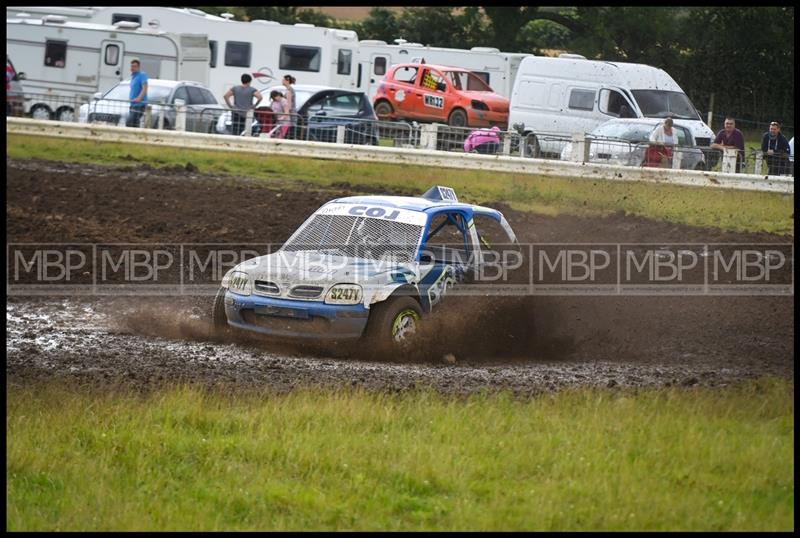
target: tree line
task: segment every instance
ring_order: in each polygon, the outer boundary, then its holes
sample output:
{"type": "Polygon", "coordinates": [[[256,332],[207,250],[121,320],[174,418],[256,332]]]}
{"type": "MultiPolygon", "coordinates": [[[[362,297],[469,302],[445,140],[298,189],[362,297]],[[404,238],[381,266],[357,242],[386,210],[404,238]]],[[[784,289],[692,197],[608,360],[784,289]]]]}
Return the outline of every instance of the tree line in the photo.
{"type": "Polygon", "coordinates": [[[360,39],[379,39],[391,43],[398,38],[433,46],[459,48],[478,46],[495,47],[505,52],[522,52],[542,55],[555,50],[581,54],[588,58],[649,64],[664,69],[677,81],[702,113],[707,112],[713,92],[715,113],[750,121],[777,121],[794,126],[794,6],[739,7],[611,7],[589,6],[551,8],[526,6],[508,7],[406,7],[399,11],[381,7],[373,7],[366,18],[358,22],[338,21],[317,10],[294,7],[201,7],[209,13],[231,12],[240,20],[266,19],[288,24],[299,22],[355,30],[360,39]]]}

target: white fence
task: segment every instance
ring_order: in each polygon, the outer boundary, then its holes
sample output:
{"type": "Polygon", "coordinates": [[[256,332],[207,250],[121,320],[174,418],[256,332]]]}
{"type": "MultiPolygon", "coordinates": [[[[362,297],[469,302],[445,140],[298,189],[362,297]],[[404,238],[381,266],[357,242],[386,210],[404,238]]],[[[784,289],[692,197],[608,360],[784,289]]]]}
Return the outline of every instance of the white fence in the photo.
{"type": "Polygon", "coordinates": [[[793,194],[794,181],[792,177],[755,175],[661,168],[636,167],[532,158],[522,159],[501,154],[493,155],[454,153],[432,149],[416,149],[278,139],[206,134],[193,132],[166,131],[95,124],[86,124],[7,117],[7,133],[113,142],[150,144],[195,149],[203,149],[329,159],[430,166],[449,168],[483,170],[489,173],[506,172],[541,176],[566,177],[593,180],[636,181],[793,194]]]}

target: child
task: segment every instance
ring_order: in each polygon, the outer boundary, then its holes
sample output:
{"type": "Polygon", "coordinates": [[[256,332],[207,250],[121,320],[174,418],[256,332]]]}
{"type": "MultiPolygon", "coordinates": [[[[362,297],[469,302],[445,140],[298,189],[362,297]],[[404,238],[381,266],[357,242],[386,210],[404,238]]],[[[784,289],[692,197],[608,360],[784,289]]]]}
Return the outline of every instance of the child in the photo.
{"type": "Polygon", "coordinates": [[[289,121],[290,117],[288,108],[289,104],[281,92],[277,90],[273,90],[270,94],[271,102],[271,109],[273,113],[275,125],[270,134],[271,137],[276,138],[284,138],[289,128],[289,121]]]}

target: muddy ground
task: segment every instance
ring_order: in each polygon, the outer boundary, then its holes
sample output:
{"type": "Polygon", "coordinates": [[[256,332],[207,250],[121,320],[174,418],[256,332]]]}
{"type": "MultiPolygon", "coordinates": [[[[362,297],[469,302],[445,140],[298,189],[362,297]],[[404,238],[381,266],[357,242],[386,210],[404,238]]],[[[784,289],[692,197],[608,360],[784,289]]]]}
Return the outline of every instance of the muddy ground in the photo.
{"type": "MultiPolygon", "coordinates": [[[[210,337],[207,316],[210,297],[13,297],[7,300],[7,380],[14,385],[59,380],[95,387],[125,386],[142,389],[183,381],[204,385],[283,390],[304,385],[365,387],[386,390],[404,390],[422,384],[449,394],[506,388],[525,395],[572,386],[723,386],[742,379],[771,375],[793,378],[793,297],[711,296],[451,297],[435,317],[426,352],[416,357],[377,357],[366,353],[274,342],[239,334],[210,337]],[[441,361],[445,353],[455,354],[455,365],[441,361]]],[[[333,197],[366,192],[342,183],[329,192],[303,185],[294,190],[274,190],[243,178],[214,177],[199,173],[192,165],[157,169],[139,164],[124,168],[7,159],[7,242],[192,242],[281,243],[319,206],[333,197]]],[[[493,204],[504,212],[522,242],[787,242],[790,238],[760,234],[743,234],[671,224],[618,214],[601,218],[531,215],[493,204]]]]}

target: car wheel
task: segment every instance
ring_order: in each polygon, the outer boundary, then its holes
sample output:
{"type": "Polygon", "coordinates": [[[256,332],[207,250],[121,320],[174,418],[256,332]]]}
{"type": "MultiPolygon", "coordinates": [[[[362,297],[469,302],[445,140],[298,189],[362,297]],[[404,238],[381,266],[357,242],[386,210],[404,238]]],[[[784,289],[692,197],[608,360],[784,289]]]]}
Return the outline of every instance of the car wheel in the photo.
{"type": "Polygon", "coordinates": [[[448,125],[455,127],[467,127],[467,116],[466,112],[462,109],[454,109],[451,113],[448,119],[448,125]]]}
{"type": "Polygon", "coordinates": [[[52,116],[50,109],[45,105],[35,105],[31,110],[31,118],[39,120],[50,120],[52,116]]]}
{"type": "Polygon", "coordinates": [[[366,331],[366,335],[370,343],[380,348],[399,349],[407,348],[413,341],[418,330],[422,312],[420,305],[416,300],[409,296],[394,296],[385,301],[372,306],[372,310],[366,331]]]}
{"type": "Polygon", "coordinates": [[[218,333],[227,329],[228,325],[227,317],[225,311],[225,306],[224,302],[226,290],[224,288],[220,288],[217,293],[214,299],[211,318],[214,333],[218,333]]]}
{"type": "Polygon", "coordinates": [[[379,120],[384,121],[390,120],[391,116],[394,112],[392,105],[387,101],[379,101],[375,106],[374,110],[379,120]]]}
{"type": "Polygon", "coordinates": [[[69,107],[61,107],[56,113],[56,118],[58,121],[69,122],[73,122],[75,117],[73,108],[69,107]]]}

